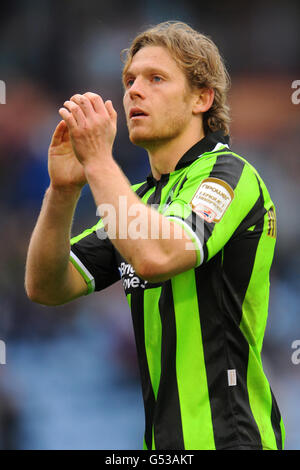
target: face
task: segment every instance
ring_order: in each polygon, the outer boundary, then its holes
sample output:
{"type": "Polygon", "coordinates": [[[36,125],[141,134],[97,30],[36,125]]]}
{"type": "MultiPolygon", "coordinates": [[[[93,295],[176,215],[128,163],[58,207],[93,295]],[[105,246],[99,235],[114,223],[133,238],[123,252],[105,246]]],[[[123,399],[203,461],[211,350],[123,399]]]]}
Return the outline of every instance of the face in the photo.
{"type": "Polygon", "coordinates": [[[146,46],[139,50],[134,56],[123,78],[125,88],[125,92],[123,100],[129,134],[131,142],[147,149],[178,137],[184,132],[193,116],[192,108],[193,104],[192,93],[188,85],[186,77],[166,48],[158,46],[146,46]]]}

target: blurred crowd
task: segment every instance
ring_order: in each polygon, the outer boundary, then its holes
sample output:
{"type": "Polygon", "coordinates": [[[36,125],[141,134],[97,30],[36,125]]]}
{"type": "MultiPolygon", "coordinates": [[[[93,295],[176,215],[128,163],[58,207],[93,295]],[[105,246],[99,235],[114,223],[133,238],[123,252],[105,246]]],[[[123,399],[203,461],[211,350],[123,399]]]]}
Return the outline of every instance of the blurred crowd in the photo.
{"type": "MultiPolygon", "coordinates": [[[[232,148],[255,166],[267,184],[276,207],[278,220],[278,240],[271,276],[270,311],[263,351],[264,365],[284,418],[287,434],[286,448],[300,449],[299,408],[300,366],[292,363],[292,342],[300,337],[300,221],[299,212],[300,190],[300,106],[292,103],[292,82],[300,78],[300,42],[299,33],[300,5],[298,1],[216,2],[211,6],[190,2],[147,0],[130,2],[95,0],[84,2],[77,0],[8,1],[1,6],[0,27],[0,79],[6,83],[6,104],[0,104],[0,216],[2,220],[0,287],[0,339],[6,342],[6,364],[0,364],[0,449],[49,448],[142,448],[143,412],[130,314],[120,283],[104,291],[57,308],[43,307],[28,301],[24,289],[24,267],[28,245],[49,180],[47,169],[47,151],[52,133],[60,119],[58,110],[62,103],[76,92],[93,91],[112,101],[118,113],[118,132],[114,148],[114,156],[132,183],[142,181],[149,170],[146,153],[129,142],[122,106],[121,62],[120,53],[137,33],[150,24],[170,19],[184,21],[213,38],[224,56],[232,81],[230,100],[232,111],[232,148]]],[[[73,235],[96,223],[96,210],[90,191],[87,186],[83,191],[74,219],[73,235]]]]}

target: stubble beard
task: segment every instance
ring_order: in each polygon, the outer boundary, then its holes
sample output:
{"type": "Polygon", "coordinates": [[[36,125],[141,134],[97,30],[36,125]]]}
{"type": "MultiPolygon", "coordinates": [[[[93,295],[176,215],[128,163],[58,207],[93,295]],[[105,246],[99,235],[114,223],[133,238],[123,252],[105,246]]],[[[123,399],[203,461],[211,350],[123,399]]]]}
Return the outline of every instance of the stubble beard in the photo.
{"type": "Polygon", "coordinates": [[[131,142],[135,145],[143,148],[148,151],[152,151],[179,137],[183,132],[186,127],[187,123],[187,119],[185,115],[179,113],[173,117],[167,117],[163,126],[159,127],[159,129],[150,129],[144,132],[142,131],[135,136],[134,133],[129,130],[129,138],[131,142]]]}

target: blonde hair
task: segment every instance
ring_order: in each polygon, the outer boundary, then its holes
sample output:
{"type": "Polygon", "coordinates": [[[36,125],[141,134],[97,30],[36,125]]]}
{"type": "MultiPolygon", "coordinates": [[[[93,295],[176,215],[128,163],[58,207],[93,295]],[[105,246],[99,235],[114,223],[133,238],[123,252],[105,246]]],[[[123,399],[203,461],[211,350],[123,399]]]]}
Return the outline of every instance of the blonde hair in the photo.
{"type": "Polygon", "coordinates": [[[217,47],[210,38],[196,31],[191,27],[185,23],[181,22],[166,21],[150,28],[138,35],[132,42],[130,48],[122,50],[122,57],[125,53],[123,75],[125,74],[131,62],[134,55],[142,48],[146,46],[162,46],[167,48],[178,65],[183,71],[191,88],[210,88],[214,90],[214,99],[211,108],[203,114],[203,123],[205,135],[210,131],[222,130],[225,136],[229,134],[230,110],[227,100],[227,96],[230,85],[230,79],[223,60],[217,47]]]}

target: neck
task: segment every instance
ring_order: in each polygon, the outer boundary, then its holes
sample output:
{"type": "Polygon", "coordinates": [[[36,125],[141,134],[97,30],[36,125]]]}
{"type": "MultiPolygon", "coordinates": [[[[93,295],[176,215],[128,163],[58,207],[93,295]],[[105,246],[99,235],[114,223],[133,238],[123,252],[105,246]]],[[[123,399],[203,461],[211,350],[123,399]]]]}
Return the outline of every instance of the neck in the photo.
{"type": "Polygon", "coordinates": [[[175,170],[176,165],[183,155],[195,144],[205,136],[201,126],[200,129],[190,135],[179,136],[179,138],[168,140],[161,142],[156,142],[149,146],[147,150],[149,158],[152,174],[155,179],[159,180],[162,174],[168,174],[175,170]]]}

